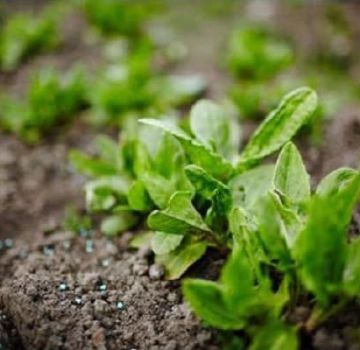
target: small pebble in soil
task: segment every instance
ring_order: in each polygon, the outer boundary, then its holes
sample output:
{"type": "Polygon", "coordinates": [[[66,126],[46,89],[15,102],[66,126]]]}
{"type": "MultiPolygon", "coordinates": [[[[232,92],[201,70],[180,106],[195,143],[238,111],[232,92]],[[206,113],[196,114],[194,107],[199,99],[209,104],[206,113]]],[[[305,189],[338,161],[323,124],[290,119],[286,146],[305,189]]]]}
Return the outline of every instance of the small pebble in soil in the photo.
{"type": "Polygon", "coordinates": [[[64,241],[63,244],[63,246],[66,251],[70,250],[71,246],[71,242],[69,241],[64,241]]]}
{"type": "Polygon", "coordinates": [[[106,292],[108,287],[107,288],[107,283],[100,280],[100,282],[99,280],[96,284],[96,290],[102,292],[106,292]]]}
{"type": "Polygon", "coordinates": [[[75,297],[72,301],[71,303],[74,305],[81,305],[82,303],[82,298],[80,297],[75,297]]]}
{"type": "Polygon", "coordinates": [[[110,259],[103,259],[101,262],[101,266],[104,267],[109,267],[110,263],[110,259]]]}
{"type": "Polygon", "coordinates": [[[165,271],[163,266],[161,265],[154,264],[150,266],[149,271],[149,277],[153,280],[157,280],[161,279],[164,275],[165,271]]]}
{"type": "Polygon", "coordinates": [[[125,303],[122,301],[117,301],[116,306],[117,310],[122,311],[125,307],[125,303]]]}
{"type": "Polygon", "coordinates": [[[69,286],[64,282],[61,282],[58,287],[58,290],[64,292],[62,291],[67,291],[69,290],[69,286]]]}
{"type": "Polygon", "coordinates": [[[43,247],[43,254],[46,256],[52,256],[54,253],[54,249],[55,249],[54,245],[50,244],[51,245],[47,245],[43,247]]]}
{"type": "Polygon", "coordinates": [[[93,241],[90,239],[88,239],[87,241],[86,239],[85,248],[86,253],[90,254],[93,253],[94,249],[93,245],[93,241]]]}
{"type": "Polygon", "coordinates": [[[13,240],[9,238],[8,238],[4,240],[4,244],[5,248],[10,249],[13,247],[13,240]]]}
{"type": "Polygon", "coordinates": [[[0,242],[0,250],[5,249],[9,249],[13,248],[13,240],[9,238],[7,238],[2,241],[1,239],[0,242]]]}

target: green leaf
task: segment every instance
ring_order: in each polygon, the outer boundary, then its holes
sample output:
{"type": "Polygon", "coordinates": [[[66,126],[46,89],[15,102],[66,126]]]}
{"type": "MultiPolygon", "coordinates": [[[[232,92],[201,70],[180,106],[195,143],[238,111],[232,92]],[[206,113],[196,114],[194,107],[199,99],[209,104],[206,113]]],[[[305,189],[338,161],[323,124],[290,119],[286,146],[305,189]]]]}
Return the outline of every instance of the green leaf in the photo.
{"type": "MultiPolygon", "coordinates": [[[[231,159],[238,150],[238,144],[232,143],[231,133],[233,128],[238,129],[236,124],[231,120],[230,116],[226,115],[227,111],[223,108],[209,100],[201,100],[193,106],[190,112],[190,125],[192,133],[193,133],[198,141],[210,149],[220,154],[226,158],[231,159]]],[[[239,135],[235,138],[239,141],[239,135]]]]}
{"type": "Polygon", "coordinates": [[[226,304],[223,299],[222,288],[215,282],[196,279],[187,279],[183,281],[182,289],[184,296],[187,302],[198,316],[210,325],[219,329],[228,330],[235,330],[242,329],[245,325],[244,320],[238,318],[226,304]]]}
{"type": "Polygon", "coordinates": [[[231,194],[229,190],[223,190],[218,189],[215,192],[212,199],[212,204],[207,212],[206,217],[206,222],[211,229],[220,235],[219,240],[225,243],[227,235],[226,237],[228,226],[228,221],[227,217],[232,205],[232,199],[231,194]]]}
{"type": "Polygon", "coordinates": [[[276,320],[272,322],[265,325],[261,330],[256,333],[254,338],[248,350],[296,350],[299,348],[298,340],[296,332],[294,328],[286,325],[281,322],[276,320]]]}
{"type": "Polygon", "coordinates": [[[286,242],[287,247],[291,248],[293,246],[296,239],[300,231],[303,227],[303,223],[297,213],[294,209],[289,208],[282,203],[281,199],[277,193],[270,191],[269,194],[272,199],[275,206],[277,212],[280,225],[280,231],[286,242]]]}
{"type": "Polygon", "coordinates": [[[139,249],[145,247],[150,247],[151,241],[153,237],[154,233],[151,231],[145,231],[137,233],[136,234],[136,235],[132,237],[132,238],[129,243],[129,247],[139,249]]]}
{"type": "Polygon", "coordinates": [[[230,180],[229,185],[234,197],[234,201],[237,205],[242,206],[248,208],[252,206],[256,203],[259,198],[266,194],[272,185],[272,180],[274,168],[274,165],[270,164],[262,165],[250,170],[248,170],[236,176],[230,180]]]}
{"type": "Polygon", "coordinates": [[[255,215],[258,227],[259,237],[262,244],[263,248],[270,260],[276,261],[280,270],[288,270],[292,264],[291,256],[284,235],[283,237],[282,224],[283,224],[276,205],[270,193],[269,193],[258,200],[253,210],[255,215]]]}
{"type": "Polygon", "coordinates": [[[305,87],[294,90],[286,95],[275,110],[271,112],[265,120],[254,133],[243,151],[238,167],[242,168],[247,164],[256,162],[278,150],[279,148],[293,137],[302,125],[304,125],[315,111],[317,107],[317,95],[312,89],[305,87]]]}
{"type": "Polygon", "coordinates": [[[181,145],[177,139],[170,134],[166,133],[163,133],[159,147],[155,155],[154,160],[155,171],[163,176],[169,179],[179,174],[177,173],[183,171],[186,161],[184,151],[181,145]]]}
{"type": "Polygon", "coordinates": [[[229,220],[230,232],[233,234],[234,244],[233,250],[238,249],[241,247],[248,258],[254,272],[259,281],[261,273],[259,267],[259,262],[266,262],[267,260],[264,254],[263,246],[258,233],[256,224],[253,218],[250,213],[246,212],[243,208],[237,207],[232,209],[229,215],[229,220]]]}
{"type": "Polygon", "coordinates": [[[155,204],[158,208],[163,209],[167,207],[169,203],[170,198],[176,191],[176,185],[172,179],[168,179],[152,171],[148,171],[143,173],[140,177],[141,181],[144,185],[151,199],[155,204]]]}
{"type": "Polygon", "coordinates": [[[287,198],[293,203],[298,204],[308,201],[310,197],[310,185],[309,176],[303,163],[301,156],[296,147],[293,143],[289,142],[283,147],[276,164],[273,181],[275,189],[287,198]]]}
{"type": "Polygon", "coordinates": [[[100,158],[103,159],[111,164],[116,164],[119,162],[120,150],[119,145],[109,137],[104,135],[99,135],[98,137],[97,135],[95,142],[100,155],[100,158]]]}
{"type": "Polygon", "coordinates": [[[178,234],[174,234],[162,232],[155,232],[151,242],[151,247],[154,253],[158,255],[167,254],[176,249],[181,243],[184,237],[184,236],[178,234]]]}
{"type": "Polygon", "coordinates": [[[184,240],[180,246],[176,249],[168,254],[160,255],[156,255],[156,263],[164,265],[167,279],[172,280],[180,278],[186,271],[189,267],[197,261],[206,253],[207,243],[203,241],[193,243],[193,242],[184,240]]]}
{"type": "Polygon", "coordinates": [[[116,175],[117,173],[116,164],[111,164],[105,161],[98,159],[92,158],[85,154],[81,152],[76,150],[72,150],[69,154],[70,161],[74,168],[79,172],[88,176],[97,177],[106,175],[107,176],[116,175]]]}
{"type": "Polygon", "coordinates": [[[194,140],[181,129],[171,123],[154,119],[140,119],[141,123],[159,128],[169,133],[177,138],[181,143],[185,150],[185,151],[191,162],[201,167],[215,177],[221,179],[229,178],[233,172],[233,167],[231,163],[223,157],[195,140],[194,140]]]}
{"type": "Polygon", "coordinates": [[[153,204],[146,189],[144,185],[141,181],[138,180],[133,183],[129,189],[129,191],[127,197],[129,205],[133,210],[145,212],[150,210],[153,208],[153,204]]]}
{"type": "Polygon", "coordinates": [[[96,180],[91,181],[87,183],[85,187],[86,199],[87,208],[93,211],[104,211],[109,210],[121,202],[125,202],[129,187],[129,183],[127,179],[117,176],[110,176],[108,177],[102,177],[96,180]]]}
{"type": "Polygon", "coordinates": [[[245,311],[249,303],[252,303],[254,296],[254,277],[251,265],[248,258],[245,253],[244,249],[234,248],[232,254],[225,264],[221,274],[221,281],[223,292],[223,298],[229,309],[236,315],[246,314],[245,311]]]}
{"type": "Polygon", "coordinates": [[[164,210],[160,211],[157,210],[151,213],[148,219],[148,224],[153,230],[183,235],[187,234],[206,233],[210,232],[210,230],[204,222],[201,216],[192,205],[191,200],[191,193],[187,192],[176,192],[170,199],[168,207],[164,210]]]}
{"type": "Polygon", "coordinates": [[[180,140],[185,140],[190,141],[191,137],[184,131],[173,123],[172,123],[168,121],[155,119],[147,118],[149,119],[139,119],[139,122],[143,124],[152,126],[158,128],[167,132],[174,136],[180,140]]]}
{"type": "Polygon", "coordinates": [[[360,239],[357,238],[349,244],[347,248],[347,252],[344,270],[343,276],[343,280],[345,293],[351,296],[355,297],[359,295],[360,291],[360,239]]]}
{"type": "Polygon", "coordinates": [[[324,186],[328,191],[322,191],[313,198],[310,208],[309,215],[305,228],[300,234],[295,244],[294,251],[294,256],[299,264],[300,268],[300,275],[304,284],[317,298],[320,304],[324,307],[328,305],[332,295],[338,293],[343,277],[343,273],[346,260],[347,243],[346,242],[346,231],[352,215],[352,212],[360,193],[360,177],[359,172],[346,181],[342,183],[338,191],[334,190],[332,186],[324,186]]]}
{"type": "Polygon", "coordinates": [[[358,171],[351,168],[340,168],[335,170],[322,179],[316,190],[316,194],[322,197],[328,197],[336,195],[342,190],[348,186],[350,182],[352,182],[359,175],[358,171]]]}
{"type": "Polygon", "coordinates": [[[195,188],[196,192],[202,196],[206,199],[211,200],[216,190],[227,192],[230,189],[225,184],[218,180],[213,177],[209,174],[202,168],[196,165],[191,164],[185,167],[185,172],[192,184],[195,188]]]}
{"type": "Polygon", "coordinates": [[[101,230],[105,235],[109,236],[113,236],[123,232],[133,227],[137,222],[137,218],[130,212],[123,212],[112,216],[110,216],[104,219],[101,224],[101,230]]]}

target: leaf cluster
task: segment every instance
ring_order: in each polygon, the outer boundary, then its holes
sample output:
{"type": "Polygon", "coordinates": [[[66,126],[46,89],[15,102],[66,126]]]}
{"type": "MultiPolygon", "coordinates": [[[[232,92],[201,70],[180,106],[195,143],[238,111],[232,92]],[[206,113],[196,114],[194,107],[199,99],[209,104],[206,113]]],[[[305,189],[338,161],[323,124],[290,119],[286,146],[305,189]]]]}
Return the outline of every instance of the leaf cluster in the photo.
{"type": "Polygon", "coordinates": [[[0,102],[1,107],[0,120],[0,124],[4,129],[15,133],[28,142],[32,143],[37,141],[55,125],[67,120],[72,117],[74,113],[83,107],[86,103],[86,80],[84,70],[79,66],[74,68],[64,75],[52,69],[41,70],[31,78],[24,103],[8,95],[2,95],[0,102]]]}
{"type": "Polygon", "coordinates": [[[154,11],[157,6],[155,1],[151,0],[146,2],[137,0],[104,0],[100,1],[94,0],[81,0],[80,3],[83,10],[90,24],[99,31],[102,35],[121,35],[134,38],[138,37],[142,34],[144,20],[148,18],[150,14],[154,11]]]}
{"type": "Polygon", "coordinates": [[[230,39],[227,57],[227,63],[230,70],[236,77],[246,80],[262,80],[270,78],[287,66],[293,61],[293,53],[290,47],[287,43],[271,34],[259,27],[249,26],[238,30],[233,33],[230,39]]]}
{"type": "Polygon", "coordinates": [[[310,117],[316,107],[316,94],[309,88],[301,88],[286,95],[280,103],[253,135],[239,155],[239,125],[228,113],[226,109],[210,101],[204,100],[197,102],[190,111],[189,126],[187,132],[171,120],[153,119],[143,119],[138,127],[131,121],[126,127],[119,147],[107,139],[107,151],[99,149],[100,157],[95,159],[75,151],[71,155],[72,162],[79,171],[96,178],[86,184],[86,196],[89,209],[107,214],[111,213],[110,223],[120,221],[119,226],[103,224],[103,228],[109,235],[129,228],[136,223],[133,218],[149,214],[146,225],[155,232],[152,247],[157,256],[158,261],[165,265],[168,278],[178,278],[187,268],[204,254],[206,247],[213,246],[226,250],[232,246],[229,215],[233,207],[238,201],[242,202],[247,189],[247,181],[240,186],[242,180],[255,169],[262,160],[278,150],[287,142],[310,117]],[[123,225],[123,221],[114,217],[124,217],[124,213],[132,214],[127,225],[123,225]]]}
{"type": "Polygon", "coordinates": [[[312,195],[310,188],[310,181],[300,154],[293,143],[289,142],[284,146],[272,171],[268,168],[270,179],[262,175],[257,177],[258,189],[249,188],[251,201],[233,208],[230,214],[230,225],[234,240],[232,254],[223,269],[219,283],[189,278],[183,282],[183,290],[185,297],[192,308],[205,322],[217,328],[227,330],[244,330],[251,339],[250,349],[297,349],[299,345],[296,332],[299,327],[311,331],[342,307],[358,297],[360,292],[360,270],[359,249],[360,239],[348,240],[347,233],[354,207],[360,195],[360,171],[348,168],[341,168],[334,171],[322,180],[312,195]],[[306,299],[312,310],[312,314],[305,324],[291,325],[287,322],[287,315],[291,314],[295,305],[306,299]]]}
{"type": "Polygon", "coordinates": [[[6,22],[0,32],[0,68],[5,71],[11,71],[18,67],[19,64],[28,57],[36,54],[56,48],[60,44],[60,39],[56,22],[52,13],[45,13],[35,17],[35,16],[27,14],[17,14],[10,17],[6,22]]]}

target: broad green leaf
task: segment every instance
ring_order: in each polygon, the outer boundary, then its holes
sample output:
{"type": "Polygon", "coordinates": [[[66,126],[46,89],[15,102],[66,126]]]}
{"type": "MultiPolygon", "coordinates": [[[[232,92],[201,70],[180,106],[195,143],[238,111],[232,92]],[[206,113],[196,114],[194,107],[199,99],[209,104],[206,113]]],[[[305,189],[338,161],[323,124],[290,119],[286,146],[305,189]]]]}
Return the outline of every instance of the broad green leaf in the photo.
{"type": "Polygon", "coordinates": [[[289,142],[283,147],[276,164],[273,181],[274,187],[275,189],[287,198],[293,203],[298,204],[308,201],[310,197],[310,185],[309,176],[303,163],[301,156],[296,147],[293,143],[289,142]]]}
{"type": "Polygon", "coordinates": [[[346,259],[344,271],[343,276],[343,280],[345,292],[347,294],[355,297],[359,295],[360,291],[360,239],[357,238],[349,244],[348,243],[347,250],[346,259]]]}
{"type": "Polygon", "coordinates": [[[246,310],[250,301],[252,303],[254,295],[254,277],[251,265],[244,249],[238,248],[234,248],[232,254],[225,264],[221,274],[221,281],[223,292],[223,298],[229,309],[236,315],[246,314],[246,310]]]}
{"type": "Polygon", "coordinates": [[[148,118],[144,119],[139,119],[139,122],[143,124],[152,126],[158,128],[167,132],[179,139],[182,140],[191,140],[191,137],[184,131],[173,123],[168,121],[161,120],[155,119],[148,118]]]}
{"type": "Polygon", "coordinates": [[[184,236],[178,234],[174,234],[162,232],[155,232],[155,233],[151,241],[151,247],[154,253],[158,255],[167,254],[176,249],[181,243],[184,237],[184,236]]]}
{"type": "Polygon", "coordinates": [[[232,199],[231,194],[229,190],[223,190],[217,189],[214,194],[212,200],[212,204],[208,211],[206,215],[206,222],[211,229],[216,232],[219,240],[225,242],[226,238],[226,234],[228,229],[228,221],[227,217],[232,205],[232,199]]]}
{"type": "Polygon", "coordinates": [[[195,140],[194,140],[181,129],[171,123],[154,119],[140,119],[141,123],[159,128],[169,133],[177,138],[181,143],[184,148],[187,155],[191,162],[203,168],[216,178],[223,179],[230,177],[233,171],[233,167],[231,163],[223,157],[195,140]]]}
{"type": "Polygon", "coordinates": [[[72,150],[69,154],[70,161],[71,163],[77,171],[85,175],[93,177],[105,176],[109,176],[116,175],[117,171],[116,164],[112,164],[100,159],[93,158],[81,152],[76,150],[72,150]]]}
{"type": "Polygon", "coordinates": [[[192,141],[183,141],[182,143],[186,153],[188,156],[191,162],[203,168],[210,174],[216,178],[221,180],[225,180],[229,178],[232,174],[234,170],[232,164],[226,159],[219,154],[212,151],[207,148],[203,145],[195,141],[191,140],[192,141]]]}
{"type": "Polygon", "coordinates": [[[152,171],[148,171],[143,173],[140,177],[141,181],[144,185],[151,199],[156,205],[158,208],[163,209],[167,207],[170,199],[172,195],[176,192],[176,185],[172,179],[168,179],[152,171]]]}
{"type": "Polygon", "coordinates": [[[269,259],[277,262],[280,269],[286,271],[292,264],[290,253],[282,229],[282,221],[276,206],[270,193],[269,193],[259,199],[253,209],[256,219],[258,227],[259,237],[263,247],[269,259]]]}
{"type": "Polygon", "coordinates": [[[289,326],[284,324],[281,321],[275,320],[270,323],[266,324],[263,328],[256,333],[254,338],[248,350],[296,350],[299,348],[299,344],[295,328],[289,326]]]}
{"type": "Polygon", "coordinates": [[[295,210],[287,207],[282,203],[281,199],[277,193],[270,191],[269,193],[275,205],[278,215],[280,225],[280,229],[281,233],[285,240],[288,247],[290,248],[293,246],[297,236],[302,228],[303,224],[300,218],[297,214],[295,210]]]}
{"type": "Polygon", "coordinates": [[[130,186],[129,191],[127,197],[129,205],[133,210],[145,212],[150,210],[153,208],[153,204],[146,189],[144,185],[141,181],[137,180],[130,186]]]}
{"type": "Polygon", "coordinates": [[[210,281],[195,279],[187,279],[183,281],[182,291],[187,302],[197,315],[207,323],[214,327],[225,330],[238,330],[244,328],[245,324],[244,320],[238,318],[233,312],[233,310],[229,309],[223,299],[222,288],[217,283],[210,281]]]}
{"type": "Polygon", "coordinates": [[[280,148],[296,134],[300,127],[304,125],[315,111],[317,107],[317,95],[311,88],[304,87],[295,90],[286,95],[275,110],[271,112],[265,120],[259,127],[252,136],[241,155],[239,166],[241,168],[246,164],[256,162],[278,150],[280,148]]]}
{"type": "Polygon", "coordinates": [[[185,165],[185,155],[181,145],[177,139],[170,134],[164,133],[161,140],[159,147],[155,155],[154,159],[154,163],[156,171],[163,176],[167,178],[171,178],[176,171],[182,170],[185,165]]]}
{"type": "Polygon", "coordinates": [[[201,216],[192,205],[191,198],[191,193],[187,192],[177,192],[170,198],[168,207],[164,210],[161,211],[157,210],[151,213],[148,219],[148,224],[151,229],[159,231],[182,235],[198,233],[208,233],[211,231],[204,222],[201,216]]]}
{"type": "Polygon", "coordinates": [[[216,190],[227,192],[230,189],[225,184],[218,180],[213,177],[209,174],[202,168],[196,165],[191,164],[185,167],[185,172],[187,176],[195,188],[197,194],[198,193],[206,199],[211,200],[216,190]]]}
{"type": "Polygon", "coordinates": [[[116,165],[119,161],[120,149],[118,144],[109,137],[104,135],[99,135],[98,137],[97,135],[95,142],[100,155],[100,158],[105,160],[111,164],[116,165]]]}
{"type": "Polygon", "coordinates": [[[246,212],[243,208],[237,207],[232,209],[229,215],[229,226],[230,231],[233,235],[234,245],[234,249],[242,249],[247,256],[254,272],[259,280],[261,273],[259,267],[259,262],[264,262],[268,260],[265,256],[262,244],[260,240],[259,235],[257,231],[257,227],[250,213],[246,212]]]}
{"type": "Polygon", "coordinates": [[[267,165],[262,165],[250,170],[244,172],[236,176],[230,180],[229,185],[234,197],[234,202],[240,206],[243,206],[247,208],[251,207],[259,198],[266,194],[271,187],[274,168],[274,165],[271,164],[267,165]]]}
{"type": "Polygon", "coordinates": [[[129,243],[129,247],[139,249],[145,247],[150,247],[151,241],[153,237],[154,233],[151,231],[143,231],[145,232],[140,232],[133,236],[129,243]]]}
{"type": "Polygon", "coordinates": [[[101,230],[105,235],[109,236],[113,236],[125,231],[133,227],[137,222],[137,218],[130,212],[125,212],[124,210],[124,212],[113,215],[106,218],[102,221],[101,226],[101,230]]]}
{"type": "Polygon", "coordinates": [[[359,196],[360,190],[360,176],[358,172],[352,179],[343,183],[338,192],[331,191],[324,191],[314,197],[311,204],[307,224],[295,243],[294,252],[294,256],[299,264],[300,268],[300,275],[306,287],[315,295],[322,306],[326,306],[330,301],[331,296],[337,293],[343,278],[343,273],[346,262],[346,253],[347,249],[346,236],[346,229],[350,221],[353,209],[359,196]]]}
{"type": "Polygon", "coordinates": [[[207,243],[203,241],[192,243],[194,242],[188,241],[183,241],[181,245],[176,249],[168,254],[160,255],[156,255],[156,262],[160,264],[164,265],[167,279],[172,280],[180,278],[186,271],[189,267],[197,261],[206,253],[207,243]]]}
{"type": "MultiPolygon", "coordinates": [[[[193,106],[190,112],[190,125],[192,133],[193,133],[198,141],[226,158],[231,159],[238,150],[238,144],[234,144],[231,135],[233,127],[239,131],[236,124],[228,114],[227,116],[228,111],[224,108],[208,100],[201,100],[193,106]]],[[[239,135],[236,136],[237,140],[239,140],[239,135]]]]}
{"type": "Polygon", "coordinates": [[[340,191],[348,186],[349,182],[353,181],[357,177],[359,173],[358,171],[351,168],[340,168],[335,170],[323,178],[317,188],[316,193],[320,196],[324,197],[327,196],[327,197],[336,195],[340,191]]]}
{"type": "Polygon", "coordinates": [[[102,177],[96,180],[91,181],[86,184],[85,188],[86,198],[86,203],[89,210],[96,211],[103,211],[109,210],[121,202],[125,202],[129,187],[129,183],[127,179],[119,176],[111,176],[107,177],[102,177]]]}

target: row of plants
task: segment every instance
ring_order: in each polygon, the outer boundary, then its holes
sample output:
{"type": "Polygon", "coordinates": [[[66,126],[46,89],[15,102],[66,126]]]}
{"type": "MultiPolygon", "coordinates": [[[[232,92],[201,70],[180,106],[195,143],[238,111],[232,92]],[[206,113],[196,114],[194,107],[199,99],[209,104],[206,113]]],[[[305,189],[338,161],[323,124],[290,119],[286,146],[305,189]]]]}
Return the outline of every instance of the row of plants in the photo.
{"type": "MultiPolygon", "coordinates": [[[[86,40],[95,35],[105,63],[95,74],[89,74],[86,69],[80,75],[77,67],[70,68],[67,74],[68,78],[63,78],[61,73],[50,67],[33,74],[25,95],[20,98],[28,102],[19,103],[20,97],[15,98],[6,94],[0,98],[1,108],[0,124],[5,130],[16,133],[26,141],[32,143],[37,142],[57,125],[76,116],[84,108],[88,109],[89,121],[96,124],[109,124],[121,127],[128,115],[159,115],[191,103],[206,90],[206,82],[202,77],[173,76],[168,74],[169,65],[178,59],[174,42],[161,43],[147,30],[146,23],[167,6],[155,0],[146,3],[108,0],[100,2],[91,0],[78,0],[65,5],[55,2],[37,16],[29,14],[13,15],[6,21],[0,34],[0,53],[2,70],[15,70],[23,60],[40,53],[62,47],[60,22],[69,12],[77,9],[84,15],[92,32],[88,29],[82,34],[86,40]],[[73,100],[73,107],[63,110],[55,108],[37,119],[37,107],[32,105],[32,95],[37,95],[35,103],[41,106],[55,100],[54,105],[66,105],[69,99],[73,100]],[[63,86],[68,84],[63,80],[76,81],[78,89],[73,90],[63,86]],[[50,79],[53,86],[57,85],[56,89],[46,89],[50,79]],[[162,61],[162,67],[154,63],[162,61]],[[68,90],[59,94],[60,89],[68,90]]],[[[274,108],[276,103],[285,92],[302,85],[310,85],[320,91],[325,96],[308,128],[315,141],[321,141],[322,120],[334,115],[340,100],[349,99],[357,92],[353,84],[346,80],[342,94],[334,94],[332,81],[336,78],[336,87],[343,81],[333,72],[338,71],[337,66],[323,74],[315,73],[319,68],[315,61],[312,69],[299,77],[296,67],[309,65],[309,61],[301,62],[295,54],[295,49],[291,42],[262,25],[244,25],[231,34],[224,59],[227,69],[234,78],[228,97],[241,118],[262,119],[268,110],[274,108]]],[[[338,33],[348,32],[340,14],[331,12],[331,25],[338,33]]]]}
{"type": "MultiPolygon", "coordinates": [[[[52,5],[38,17],[30,15],[15,15],[6,22],[4,32],[16,21],[21,30],[4,36],[5,40],[18,48],[19,54],[10,67],[15,68],[28,55],[42,52],[47,47],[45,35],[52,36],[57,43],[61,43],[58,21],[65,16],[69,9],[81,9],[96,34],[102,36],[97,45],[102,53],[104,63],[95,72],[90,74],[84,65],[76,64],[65,73],[51,67],[45,67],[31,75],[25,94],[16,97],[9,93],[3,93],[0,97],[0,126],[5,130],[16,134],[28,143],[37,143],[57,126],[78,116],[85,109],[86,120],[91,124],[121,127],[125,118],[142,113],[150,115],[160,114],[188,104],[204,93],[207,84],[202,76],[176,75],[171,74],[164,68],[153,62],[160,57],[164,66],[171,65],[176,55],[169,55],[167,43],[161,44],[149,36],[143,27],[145,19],[148,19],[157,8],[156,1],[150,1],[146,4],[107,0],[100,4],[96,1],[88,0],[75,2],[76,7],[57,6],[52,5]],[[51,23],[53,30],[39,28],[33,35],[27,35],[30,21],[51,23]],[[38,51],[31,49],[33,40],[39,41],[38,51]],[[119,13],[130,22],[118,22],[119,13]]],[[[11,48],[4,45],[4,55],[10,55],[11,48]]],[[[82,35],[90,35],[87,30],[82,35]]]]}
{"type": "Polygon", "coordinates": [[[133,119],[129,120],[119,144],[103,137],[98,138],[99,157],[90,157],[75,150],[71,155],[72,164],[80,171],[91,178],[85,185],[87,207],[90,211],[105,215],[101,228],[105,234],[112,235],[137,227],[147,230],[134,238],[136,245],[149,243],[155,255],[155,261],[165,267],[167,279],[178,279],[211,248],[229,253],[229,257],[223,268],[219,282],[196,279],[185,279],[182,284],[185,298],[195,313],[210,326],[223,330],[242,331],[241,335],[233,332],[233,346],[255,349],[299,349],[298,335],[300,331],[310,332],[358,297],[360,290],[360,242],[359,238],[349,239],[347,233],[353,210],[360,193],[360,174],[358,170],[347,168],[337,169],[322,180],[315,190],[311,190],[310,179],[298,150],[290,140],[313,116],[317,106],[317,95],[310,88],[300,88],[286,95],[258,128],[239,154],[239,126],[227,109],[208,100],[198,101],[191,110],[189,119],[141,119],[138,125],[133,119]],[[312,309],[311,315],[304,323],[292,324],[288,319],[297,306],[305,304],[312,309]],[[280,150],[275,165],[268,157],[280,150]]]}
{"type": "MultiPolygon", "coordinates": [[[[204,92],[206,85],[202,78],[173,76],[153,63],[155,56],[164,53],[143,29],[146,19],[160,7],[154,0],[145,5],[139,2],[82,0],[75,3],[98,35],[117,41],[107,43],[116,51],[109,63],[92,76],[88,75],[85,68],[75,67],[64,75],[50,68],[36,74],[30,82],[26,98],[21,102],[8,96],[2,96],[0,126],[31,143],[37,142],[57,125],[74,117],[86,108],[89,122],[122,127],[119,143],[106,136],[96,138],[98,154],[93,157],[76,150],[71,152],[70,159],[74,167],[89,178],[84,187],[88,212],[102,216],[100,231],[110,237],[128,230],[137,230],[131,245],[140,246],[150,244],[157,264],[165,266],[167,280],[180,278],[211,249],[217,249],[228,256],[218,282],[185,278],[182,284],[183,293],[190,307],[206,324],[224,331],[232,331],[228,339],[235,348],[266,349],[298,349],[300,332],[310,332],[358,297],[360,290],[360,240],[347,235],[349,223],[360,192],[360,173],[355,169],[341,168],[326,176],[314,190],[310,185],[310,179],[298,150],[291,140],[299,130],[315,125],[326,108],[319,106],[316,93],[310,88],[300,88],[288,93],[265,119],[239,153],[241,128],[237,115],[228,103],[221,105],[202,99],[192,107],[188,118],[179,118],[178,108],[189,104],[204,92]],[[305,305],[312,310],[311,316],[303,322],[293,323],[290,316],[299,305],[305,305]],[[138,120],[139,115],[155,117],[138,120]]],[[[230,96],[243,117],[262,117],[288,86],[275,80],[294,63],[294,53],[285,41],[260,29],[248,28],[235,32],[230,41],[226,64],[239,85],[231,89],[230,96]]],[[[1,35],[1,65],[3,70],[13,70],[29,56],[60,45],[54,17],[46,14],[31,25],[28,19],[9,19],[1,35]]],[[[89,219],[79,220],[75,218],[67,224],[76,231],[89,228],[89,219]]]]}

